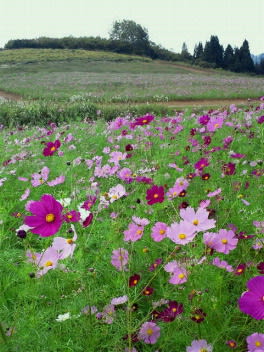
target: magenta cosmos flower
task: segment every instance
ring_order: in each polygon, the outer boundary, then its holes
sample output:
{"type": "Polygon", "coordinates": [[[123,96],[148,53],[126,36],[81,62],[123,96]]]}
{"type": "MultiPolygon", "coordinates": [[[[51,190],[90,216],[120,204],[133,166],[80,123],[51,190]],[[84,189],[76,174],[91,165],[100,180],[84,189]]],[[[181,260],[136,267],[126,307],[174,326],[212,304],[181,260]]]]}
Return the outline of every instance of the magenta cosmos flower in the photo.
{"type": "Polygon", "coordinates": [[[138,338],[148,344],[155,344],[158,339],[160,335],[160,329],[158,325],[153,322],[147,322],[142,325],[138,334],[138,338]]]}
{"type": "Polygon", "coordinates": [[[147,191],[146,200],[148,200],[148,205],[152,205],[158,202],[161,203],[164,201],[164,188],[161,186],[154,185],[149,189],[147,191]]]}
{"type": "Polygon", "coordinates": [[[143,126],[149,124],[154,118],[154,116],[152,115],[147,114],[147,115],[140,117],[136,118],[134,124],[135,126],[139,125],[137,126],[143,126]]]}
{"type": "Polygon", "coordinates": [[[43,153],[44,156],[52,156],[61,145],[61,142],[58,140],[57,139],[54,143],[52,142],[47,142],[46,144],[46,148],[44,148],[43,153]]]}
{"type": "Polygon", "coordinates": [[[240,310],[244,313],[249,315],[255,319],[258,320],[263,320],[264,318],[264,276],[256,276],[248,281],[247,284],[248,291],[244,292],[240,298],[238,302],[240,310]]]}
{"type": "Polygon", "coordinates": [[[61,204],[54,198],[48,194],[44,194],[39,201],[31,201],[29,205],[29,210],[34,216],[26,216],[24,222],[27,225],[31,227],[31,232],[37,234],[38,234],[42,237],[47,237],[53,235],[58,232],[62,224],[62,212],[63,208],[61,204]]]}
{"type": "Polygon", "coordinates": [[[193,340],[191,346],[188,346],[186,350],[186,352],[212,352],[213,350],[212,345],[209,345],[206,340],[193,340]]]}
{"type": "Polygon", "coordinates": [[[195,163],[194,167],[196,168],[194,169],[203,170],[203,168],[209,166],[209,163],[207,158],[202,158],[196,163],[195,163]]]}
{"type": "Polygon", "coordinates": [[[180,211],[180,215],[183,220],[193,225],[195,229],[195,231],[199,232],[200,231],[204,231],[215,227],[215,220],[211,219],[208,219],[209,213],[208,211],[202,208],[197,208],[199,209],[195,212],[194,208],[188,207],[185,209],[181,209],[180,211]]]}
{"type": "Polygon", "coordinates": [[[167,230],[167,237],[171,239],[175,243],[184,245],[192,241],[195,237],[196,233],[195,229],[193,225],[187,222],[182,221],[179,223],[173,223],[167,230]]]}
{"type": "Polygon", "coordinates": [[[260,333],[253,333],[252,335],[248,336],[246,340],[248,345],[248,348],[249,352],[259,352],[264,350],[264,334],[260,333]]]}

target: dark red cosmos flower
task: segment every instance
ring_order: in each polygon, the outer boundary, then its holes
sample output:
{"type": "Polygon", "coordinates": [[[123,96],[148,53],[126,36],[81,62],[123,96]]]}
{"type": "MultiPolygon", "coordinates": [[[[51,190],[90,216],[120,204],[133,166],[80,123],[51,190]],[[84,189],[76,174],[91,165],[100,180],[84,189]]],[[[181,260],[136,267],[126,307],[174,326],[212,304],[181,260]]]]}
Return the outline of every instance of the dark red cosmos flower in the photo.
{"type": "Polygon", "coordinates": [[[222,169],[224,174],[227,175],[231,175],[235,174],[236,170],[235,171],[236,165],[232,163],[227,163],[223,165],[222,169]]]}
{"type": "Polygon", "coordinates": [[[93,219],[93,215],[91,212],[83,222],[82,226],[84,227],[88,227],[91,223],[93,219]]]}
{"type": "Polygon", "coordinates": [[[192,313],[191,320],[192,320],[196,322],[196,323],[200,323],[205,319],[206,315],[206,313],[201,309],[197,309],[192,313]]]}
{"type": "Polygon", "coordinates": [[[236,341],[232,340],[228,340],[226,343],[227,346],[233,349],[237,347],[237,345],[236,341]]]}
{"type": "Polygon", "coordinates": [[[204,145],[209,145],[211,142],[211,137],[209,136],[203,136],[204,145]]]}
{"type": "Polygon", "coordinates": [[[186,178],[188,179],[192,179],[197,176],[196,175],[195,173],[188,173],[190,174],[186,175],[186,178]]]}
{"type": "Polygon", "coordinates": [[[183,201],[183,202],[179,204],[178,208],[181,209],[186,209],[189,205],[189,203],[185,201],[183,201]]]}
{"type": "Polygon", "coordinates": [[[143,295],[148,296],[152,295],[154,291],[155,290],[151,287],[147,286],[147,288],[146,286],[142,292],[143,295]]]}
{"type": "Polygon", "coordinates": [[[162,258],[158,258],[158,260],[157,258],[153,264],[151,264],[151,266],[149,267],[149,271],[154,271],[157,267],[159,265],[163,262],[162,258]]]}
{"type": "Polygon", "coordinates": [[[141,126],[149,124],[154,118],[154,116],[152,115],[147,114],[141,117],[136,118],[135,121],[135,126],[141,126]]]}
{"type": "Polygon", "coordinates": [[[132,275],[129,279],[129,287],[132,287],[137,285],[140,279],[140,275],[136,274],[132,275]]]}
{"type": "Polygon", "coordinates": [[[127,144],[125,147],[125,150],[128,151],[132,151],[133,150],[133,146],[131,144],[127,144]]]}
{"type": "Polygon", "coordinates": [[[159,313],[158,319],[159,319],[165,322],[170,322],[174,321],[177,316],[183,312],[183,304],[179,303],[176,301],[169,301],[168,306],[169,307],[159,313]]]}
{"type": "Polygon", "coordinates": [[[246,264],[239,264],[235,270],[234,271],[234,275],[241,275],[245,272],[246,268],[246,264]]]}
{"type": "Polygon", "coordinates": [[[257,268],[260,274],[264,274],[264,262],[260,262],[257,266],[257,268]]]}
{"type": "Polygon", "coordinates": [[[209,163],[207,158],[202,158],[194,165],[195,169],[202,170],[203,170],[204,167],[209,166],[209,163]]]}
{"type": "Polygon", "coordinates": [[[264,175],[264,169],[255,169],[257,170],[253,170],[251,174],[255,176],[259,177],[264,175]]]}
{"type": "Polygon", "coordinates": [[[185,197],[186,193],[187,193],[186,190],[182,190],[178,195],[180,197],[185,197]]]}
{"type": "Polygon", "coordinates": [[[52,142],[47,142],[46,144],[46,148],[44,148],[43,153],[44,156],[52,156],[61,145],[61,142],[58,140],[57,139],[54,143],[52,142]]]}
{"type": "Polygon", "coordinates": [[[190,131],[190,135],[193,136],[197,133],[197,129],[196,128],[192,128],[190,131]]]}
{"type": "Polygon", "coordinates": [[[210,174],[208,173],[202,175],[202,180],[208,180],[210,178],[210,174]]]}
{"type": "Polygon", "coordinates": [[[146,200],[148,200],[147,204],[150,205],[152,205],[158,202],[161,203],[164,201],[164,190],[163,186],[152,185],[154,186],[147,190],[146,200]]]}

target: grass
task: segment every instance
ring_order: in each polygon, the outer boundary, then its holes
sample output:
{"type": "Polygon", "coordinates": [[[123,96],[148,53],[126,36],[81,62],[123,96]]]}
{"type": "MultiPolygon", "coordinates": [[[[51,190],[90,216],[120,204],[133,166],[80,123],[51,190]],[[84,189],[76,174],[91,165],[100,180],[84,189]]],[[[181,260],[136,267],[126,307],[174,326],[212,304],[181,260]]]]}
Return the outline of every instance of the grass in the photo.
{"type": "MultiPolygon", "coordinates": [[[[190,130],[198,127],[197,116],[191,110],[165,118],[156,118],[148,125],[131,130],[125,125],[114,131],[104,120],[70,123],[47,129],[29,126],[2,130],[0,142],[1,179],[3,183],[0,195],[0,218],[2,225],[0,232],[1,267],[0,288],[1,325],[5,334],[0,344],[1,351],[68,352],[85,351],[120,352],[133,345],[138,351],[169,351],[182,352],[196,339],[204,339],[213,346],[214,352],[230,351],[225,341],[233,339],[237,342],[236,352],[246,352],[246,337],[257,332],[263,332],[263,321],[258,321],[239,310],[237,301],[245,290],[247,281],[254,276],[260,276],[256,267],[263,259],[263,249],[253,249],[252,245],[263,237],[253,225],[253,220],[263,221],[262,196],[263,176],[257,177],[252,174],[252,170],[263,170],[262,157],[264,138],[263,124],[258,124],[257,120],[263,110],[252,109],[246,113],[246,108],[228,114],[224,120],[233,123],[210,133],[213,142],[205,148],[200,130],[190,139],[190,130]],[[32,277],[39,269],[27,260],[26,251],[40,252],[52,245],[53,238],[57,236],[71,239],[70,224],[64,223],[56,235],[44,238],[29,232],[24,240],[16,236],[16,230],[23,222],[24,216],[31,214],[24,209],[27,200],[39,200],[43,194],[50,194],[58,200],[70,197],[71,203],[66,209],[75,210],[94,191],[98,198],[91,209],[94,216],[91,225],[85,228],[79,223],[74,224],[78,237],[73,256],[60,261],[64,266],[50,271],[40,278],[32,277]],[[227,229],[230,223],[248,235],[255,234],[254,238],[239,240],[237,247],[228,254],[215,252],[211,255],[203,243],[203,230],[188,245],[177,245],[168,238],[156,243],[151,237],[151,230],[155,223],[161,221],[169,225],[180,221],[179,205],[185,200],[192,208],[197,209],[202,199],[210,199],[212,203],[208,207],[215,210],[216,227],[208,231],[217,233],[219,229],[227,229]],[[152,178],[154,184],[165,187],[166,193],[180,176],[186,178],[188,174],[195,171],[194,164],[202,157],[207,157],[210,163],[202,172],[211,174],[207,182],[198,176],[190,180],[186,196],[150,205],[146,202],[146,192],[152,185],[136,182],[126,183],[119,178],[117,173],[103,177],[96,176],[95,166],[110,164],[108,150],[125,152],[127,143],[133,145],[132,157],[120,161],[119,170],[127,166],[135,174],[152,178]],[[154,345],[123,339],[126,334],[138,333],[142,324],[152,319],[153,303],[162,299],[174,300],[183,304],[185,310],[172,322],[154,321],[160,327],[160,337],[154,345]],[[108,324],[91,314],[82,314],[84,306],[96,306],[101,313],[113,298],[125,295],[129,296],[128,303],[118,306],[113,314],[113,322],[108,324]],[[132,221],[132,216],[149,219],[150,224],[145,227],[144,234],[140,240],[133,242],[124,242],[124,232],[132,221]],[[188,270],[188,280],[185,284],[175,285],[169,283],[170,274],[164,270],[165,264],[173,260],[179,262],[188,270]],[[53,187],[48,186],[46,182],[38,187],[33,187],[30,182],[32,173],[38,173],[46,165],[50,170],[49,181],[63,174],[66,182],[53,187]],[[111,263],[112,251],[124,247],[129,253],[128,271],[118,271],[111,263]],[[217,256],[226,261],[235,269],[239,263],[248,263],[245,272],[238,276],[212,265],[212,259],[217,256]],[[127,195],[103,207],[102,198],[116,184],[121,184],[125,187],[127,195]],[[64,155],[43,156],[44,142],[59,139],[62,144],[59,149],[64,155]],[[198,325],[189,318],[198,307],[206,313],[205,320],[198,325]],[[232,175],[221,176],[224,164],[229,162],[236,164],[236,172],[232,175]],[[136,273],[142,277],[136,287],[128,287],[129,277],[136,273]],[[208,198],[207,193],[218,188],[222,189],[220,196],[208,198]],[[158,257],[164,262],[152,272],[149,268],[158,257]],[[153,295],[143,296],[141,291],[147,286],[154,288],[153,295]],[[223,148],[223,139],[230,135],[234,139],[228,147],[223,148]],[[59,315],[70,312],[70,318],[60,322],[56,321],[59,315]],[[243,159],[235,159],[230,156],[232,152],[246,154],[243,159]],[[28,187],[31,192],[26,201],[19,199],[28,187]],[[170,167],[169,163],[176,163],[183,171],[170,167]],[[127,139],[122,130],[127,130],[131,138],[127,139]],[[88,167],[86,161],[93,159],[93,166],[88,167]],[[204,255],[206,260],[201,264],[196,264],[204,255]],[[137,303],[137,310],[131,311],[132,304],[137,303]],[[182,126],[182,130],[176,134],[175,127],[182,126]],[[17,177],[27,177],[28,181],[20,181],[17,177]],[[222,148],[212,153],[213,146],[222,148]],[[74,139],[68,142],[70,132],[74,139]],[[251,204],[245,205],[242,198],[251,204]],[[18,211],[22,216],[14,216],[18,211]]],[[[222,116],[222,112],[213,111],[210,116],[222,116]]]]}

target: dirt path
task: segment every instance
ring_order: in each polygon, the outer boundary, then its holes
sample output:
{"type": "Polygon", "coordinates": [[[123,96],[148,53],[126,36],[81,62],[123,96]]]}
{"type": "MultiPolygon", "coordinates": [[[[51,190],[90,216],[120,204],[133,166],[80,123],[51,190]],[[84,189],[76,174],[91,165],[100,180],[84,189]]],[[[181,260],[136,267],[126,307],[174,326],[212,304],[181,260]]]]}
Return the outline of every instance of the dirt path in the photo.
{"type": "Polygon", "coordinates": [[[17,94],[13,93],[10,93],[0,90],[0,97],[1,97],[7,100],[15,101],[19,101],[23,99],[22,97],[17,94]]]}
{"type": "MultiPolygon", "coordinates": [[[[258,99],[251,99],[231,98],[226,99],[204,99],[194,100],[190,99],[182,100],[176,100],[165,102],[150,102],[151,105],[162,105],[170,107],[188,107],[219,106],[228,106],[232,104],[240,104],[247,105],[254,102],[258,102],[258,99]]],[[[3,98],[9,101],[19,101],[23,100],[23,97],[17,94],[7,92],[0,90],[0,98],[3,98]]],[[[135,102],[127,103],[122,103],[97,104],[105,106],[110,105],[123,106],[127,106],[147,104],[147,102],[135,102]]]]}

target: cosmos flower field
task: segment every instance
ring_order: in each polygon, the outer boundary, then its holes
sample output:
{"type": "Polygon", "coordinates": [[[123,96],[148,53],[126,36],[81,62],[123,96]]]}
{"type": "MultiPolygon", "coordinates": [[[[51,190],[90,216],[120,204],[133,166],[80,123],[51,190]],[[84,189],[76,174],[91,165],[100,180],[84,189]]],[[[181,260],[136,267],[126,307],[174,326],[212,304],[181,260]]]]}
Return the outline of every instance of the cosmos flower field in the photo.
{"type": "Polygon", "coordinates": [[[46,127],[23,126],[11,129],[1,124],[0,212],[1,324],[0,351],[25,352],[115,351],[196,352],[259,352],[264,351],[264,222],[263,200],[264,96],[256,103],[240,109],[234,105],[224,109],[189,114],[177,111],[173,116],[157,117],[150,113],[136,118],[131,116],[119,117],[110,122],[89,120],[58,126],[51,121],[46,127]]]}

